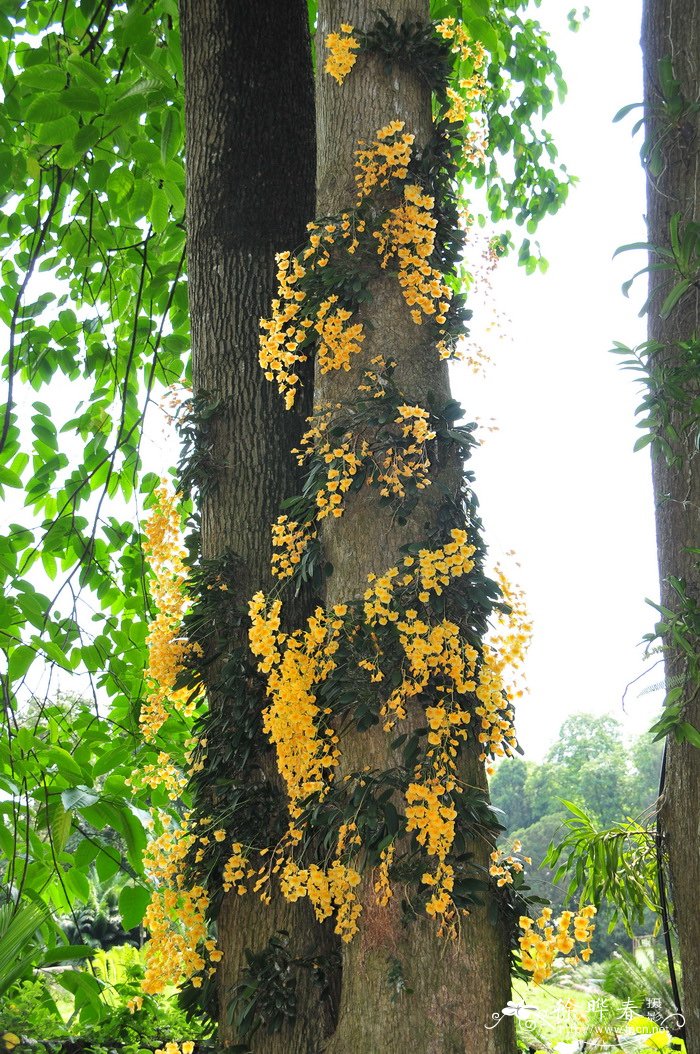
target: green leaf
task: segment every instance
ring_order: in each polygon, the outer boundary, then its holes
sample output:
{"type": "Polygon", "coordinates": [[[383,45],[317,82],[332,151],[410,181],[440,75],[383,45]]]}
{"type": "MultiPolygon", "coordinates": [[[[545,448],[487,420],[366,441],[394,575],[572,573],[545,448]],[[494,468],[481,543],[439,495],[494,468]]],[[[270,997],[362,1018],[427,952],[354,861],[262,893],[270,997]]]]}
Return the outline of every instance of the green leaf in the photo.
{"type": "Polygon", "coordinates": [[[618,247],[613,254],[613,259],[615,258],[620,254],[629,251],[642,250],[651,251],[656,249],[652,242],[638,242],[628,243],[618,247]]]}
{"type": "Polygon", "coordinates": [[[70,892],[79,900],[87,904],[90,900],[91,889],[89,880],[85,874],[76,868],[72,867],[65,873],[64,878],[65,883],[70,892]]]}
{"type": "Polygon", "coordinates": [[[151,897],[151,891],[144,885],[133,883],[128,883],[122,888],[119,898],[119,908],[124,929],[128,931],[141,924],[151,897]]]}
{"type": "Polygon", "coordinates": [[[169,202],[167,197],[163,190],[159,188],[154,191],[149,213],[149,218],[154,230],[157,234],[162,233],[165,229],[169,221],[169,202]]]}
{"type": "Polygon", "coordinates": [[[97,1014],[101,1014],[103,1006],[101,999],[102,988],[98,979],[88,972],[68,970],[57,973],[56,982],[75,996],[75,1006],[76,1011],[89,1004],[97,1014]]]}
{"type": "Polygon", "coordinates": [[[700,731],[691,724],[687,722],[681,722],[677,727],[677,737],[680,741],[681,738],[689,743],[696,748],[700,748],[700,731]]]}
{"type": "Polygon", "coordinates": [[[92,88],[83,84],[78,84],[73,82],[62,95],[62,97],[66,104],[76,111],[86,114],[91,113],[98,113],[102,108],[99,94],[92,88]]]}
{"type": "Polygon", "coordinates": [[[559,799],[562,803],[573,815],[582,820],[588,825],[590,824],[589,818],[584,811],[569,801],[563,798],[559,799]]]}
{"type": "Polygon", "coordinates": [[[106,189],[109,197],[114,203],[119,204],[123,203],[133,191],[134,183],[134,178],[128,167],[121,166],[111,171],[107,179],[106,189]]]}
{"type": "Polygon", "coordinates": [[[618,122],[635,109],[643,107],[644,103],[640,102],[625,105],[613,116],[613,123],[618,122]]]}
{"type": "Polygon", "coordinates": [[[31,902],[20,902],[20,905],[6,904],[0,906],[0,996],[8,989],[17,976],[30,969],[36,956],[36,950],[33,939],[37,931],[49,915],[48,909],[45,905],[31,902]]]}
{"type": "Polygon", "coordinates": [[[662,93],[667,104],[675,101],[679,95],[679,84],[674,75],[672,61],[670,55],[664,55],[658,62],[658,72],[662,93]]]}
{"type": "Polygon", "coordinates": [[[56,65],[48,64],[40,64],[29,67],[20,74],[19,79],[20,84],[24,87],[39,89],[43,92],[53,92],[62,90],[66,83],[66,73],[56,65]]]}
{"type": "Polygon", "coordinates": [[[48,145],[55,145],[62,144],[67,140],[73,139],[78,130],[78,126],[77,119],[71,115],[67,115],[63,117],[37,126],[35,133],[37,139],[40,143],[48,145]]]}
{"type": "Polygon", "coordinates": [[[173,149],[175,130],[175,115],[172,108],[168,108],[165,114],[161,136],[160,146],[161,158],[164,164],[173,157],[173,149]]]}
{"type": "Polygon", "coordinates": [[[71,54],[66,61],[66,65],[69,72],[75,77],[77,76],[84,80],[86,78],[91,81],[96,87],[101,88],[104,86],[104,77],[99,67],[81,57],[75,54],[71,54]]]}
{"type": "Polygon", "coordinates": [[[53,849],[57,854],[62,852],[70,835],[71,827],[71,814],[66,810],[61,802],[57,802],[55,806],[51,809],[51,834],[53,849]]]}
{"type": "Polygon", "coordinates": [[[23,645],[14,648],[10,654],[8,662],[8,671],[10,680],[13,682],[21,680],[26,674],[36,657],[36,649],[23,645]]]}
{"type": "Polygon", "coordinates": [[[28,122],[46,123],[60,119],[67,113],[63,94],[47,94],[41,93],[31,102],[26,111],[25,118],[28,122]]]}
{"type": "Polygon", "coordinates": [[[93,766],[93,774],[96,778],[111,772],[115,769],[120,768],[124,762],[126,753],[128,749],[125,742],[111,749],[103,750],[96,759],[93,766]]]}
{"type": "Polygon", "coordinates": [[[71,141],[64,144],[59,150],[56,156],[56,162],[62,167],[73,167],[83,156],[99,139],[99,130],[93,125],[83,125],[78,131],[71,141]]]}
{"type": "Polygon", "coordinates": [[[61,791],[61,799],[66,810],[80,809],[84,807],[92,804],[99,800],[99,793],[88,787],[84,786],[78,786],[61,791]]]}
{"type": "Polygon", "coordinates": [[[53,745],[47,747],[44,752],[46,758],[49,764],[55,765],[59,774],[71,781],[77,779],[82,780],[84,774],[81,768],[67,751],[58,746],[53,745]]]}
{"type": "Polygon", "coordinates": [[[37,964],[38,967],[44,967],[64,962],[91,958],[95,953],[95,949],[87,945],[61,945],[49,950],[48,950],[37,964]]]}
{"type": "Polygon", "coordinates": [[[76,867],[85,870],[94,859],[100,847],[95,840],[87,838],[83,838],[79,843],[73,855],[73,860],[76,867]]]}
{"type": "Polygon", "coordinates": [[[666,320],[676,305],[689,290],[694,287],[694,282],[689,279],[686,279],[676,284],[664,300],[659,312],[661,318],[666,320]]]}
{"type": "Polygon", "coordinates": [[[0,484],[12,488],[21,489],[23,485],[21,478],[17,473],[4,466],[0,466],[0,484]]]}
{"type": "Polygon", "coordinates": [[[125,17],[122,27],[121,35],[123,43],[128,46],[134,46],[144,39],[152,36],[153,29],[151,19],[136,8],[125,17]]]}
{"type": "Polygon", "coordinates": [[[497,55],[499,42],[497,33],[491,24],[485,18],[477,18],[469,21],[469,30],[474,39],[481,42],[488,51],[493,55],[497,55]]]}
{"type": "Polygon", "coordinates": [[[101,882],[106,882],[116,874],[120,870],[121,864],[121,854],[114,847],[108,846],[102,846],[95,859],[95,867],[99,878],[101,882]]]}
{"type": "Polygon", "coordinates": [[[129,200],[129,215],[132,220],[139,220],[148,215],[153,197],[153,188],[150,182],[146,179],[138,179],[135,184],[134,191],[129,200]]]}

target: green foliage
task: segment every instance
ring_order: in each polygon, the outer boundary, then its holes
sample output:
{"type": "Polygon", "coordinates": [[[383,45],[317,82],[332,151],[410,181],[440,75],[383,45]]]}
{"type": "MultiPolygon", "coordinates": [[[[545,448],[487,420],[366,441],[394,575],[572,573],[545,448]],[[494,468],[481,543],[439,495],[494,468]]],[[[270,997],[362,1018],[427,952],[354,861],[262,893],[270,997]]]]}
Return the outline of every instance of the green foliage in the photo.
{"type": "Polygon", "coordinates": [[[30,970],[37,957],[35,935],[40,926],[45,922],[47,913],[45,909],[34,903],[23,904],[16,907],[10,903],[0,906],[0,995],[4,993],[17,979],[30,970]]]}
{"type": "MultiPolygon", "coordinates": [[[[91,868],[88,877],[91,887],[89,902],[83,907],[75,907],[70,915],[59,918],[59,924],[70,944],[86,945],[90,948],[108,949],[125,944],[139,944],[138,930],[133,927],[139,925],[149,898],[149,891],[142,885],[124,884],[120,893],[118,888],[114,888],[114,879],[107,879],[106,888],[100,886],[96,871],[91,868]],[[134,926],[128,924],[136,919],[134,926]],[[127,933],[128,929],[134,929],[132,933],[127,933]]],[[[96,960],[93,956],[93,968],[96,960]]]]}
{"type": "MultiPolygon", "coordinates": [[[[553,881],[557,867],[549,862],[548,857],[551,844],[560,842],[566,831],[562,814],[544,816],[527,828],[515,831],[508,835],[506,842],[517,839],[523,843],[523,852],[532,859],[532,866],[527,868],[527,880],[532,896],[551,906],[556,916],[568,906],[566,879],[571,876],[569,871],[557,882],[553,881]]],[[[592,946],[593,953],[591,962],[598,965],[619,949],[628,949],[632,947],[631,941],[620,921],[613,918],[614,909],[608,903],[600,903],[595,921],[596,928],[592,946]]],[[[653,928],[654,922],[647,911],[642,929],[646,932],[653,928]]]]}
{"type": "Polygon", "coordinates": [[[197,394],[183,401],[177,412],[177,430],[180,443],[180,450],[177,472],[178,491],[185,499],[189,499],[195,490],[200,496],[211,493],[216,487],[217,472],[220,466],[216,465],[212,452],[212,445],[208,437],[208,422],[220,409],[219,400],[208,393],[199,390],[197,394]]]}
{"type": "MultiPolygon", "coordinates": [[[[141,550],[141,520],[157,479],[142,468],[141,449],[146,411],[164,387],[185,378],[189,341],[184,261],[181,63],[175,1],[102,8],[70,3],[57,12],[52,2],[5,6],[0,14],[2,91],[0,169],[2,280],[0,323],[9,338],[0,365],[9,396],[0,410],[0,492],[12,510],[0,532],[0,680],[5,706],[0,738],[0,847],[5,861],[3,879],[19,896],[39,897],[58,914],[70,913],[90,898],[90,867],[102,880],[120,872],[141,888],[145,808],[159,796],[136,793],[125,784],[137,764],[155,759],[160,745],[146,748],[136,738],[149,610],[148,578],[141,550]],[[94,705],[68,708],[50,699],[53,668],[94,698],[94,705]]],[[[165,729],[177,754],[185,729],[165,729]]]]}
{"type": "MultiPolygon", "coordinates": [[[[531,234],[546,215],[554,213],[565,203],[572,181],[563,165],[557,165],[557,150],[551,136],[542,126],[542,121],[550,112],[557,96],[562,100],[567,87],[546,35],[537,21],[531,17],[525,0],[509,0],[490,3],[485,0],[469,0],[458,3],[453,0],[432,0],[431,15],[436,21],[446,17],[462,19],[474,39],[483,44],[490,58],[486,76],[490,89],[486,107],[489,145],[485,171],[467,163],[459,174],[479,191],[483,190],[484,208],[478,214],[478,222],[501,224],[513,221],[531,234]],[[505,155],[513,158],[512,170],[500,161],[505,155]]],[[[531,274],[542,262],[526,237],[519,247],[518,260],[531,274]]]]}
{"type": "Polygon", "coordinates": [[[141,986],[143,968],[138,951],[128,946],[123,946],[98,955],[95,962],[97,976],[106,986],[105,1001],[108,1009],[90,1032],[92,1042],[109,1047],[116,1042],[124,1045],[125,1054],[135,1054],[145,1047],[151,1049],[168,1041],[196,1040],[207,1035],[212,1030],[201,1021],[189,1020],[173,999],[161,996],[144,996],[141,986]],[[137,1002],[133,1009],[127,1004],[135,998],[137,1002]]]}
{"type": "MultiPolygon", "coordinates": [[[[127,782],[140,760],[155,759],[157,747],[146,747],[129,731],[102,717],[82,699],[61,698],[50,704],[37,699],[21,713],[11,736],[0,739],[0,778],[2,782],[0,844],[3,850],[3,881],[19,900],[18,914],[42,906],[42,927],[26,944],[14,976],[30,978],[34,969],[50,964],[71,963],[75,966],[60,973],[58,983],[70,994],[80,1028],[92,1028],[111,1013],[107,986],[83,966],[95,946],[107,946],[130,939],[124,931],[140,924],[148,899],[142,860],[149,804],[172,807],[165,791],[136,791],[127,782]]],[[[184,757],[184,728],[170,732],[170,747],[184,757]]]]}
{"type": "Polygon", "coordinates": [[[619,952],[605,966],[602,977],[601,986],[604,991],[620,999],[631,1000],[641,1013],[648,1013],[652,1005],[652,1001],[657,1001],[660,1019],[675,1015],[676,1009],[666,961],[653,959],[642,955],[638,958],[626,952],[619,952]]]}
{"type": "Polygon", "coordinates": [[[62,1048],[72,1049],[72,1037],[85,1036],[77,1041],[88,1054],[101,1052],[117,1046],[125,1054],[140,1054],[151,1051],[169,1041],[197,1040],[207,1036],[206,1027],[188,1020],[172,999],[162,997],[143,997],[141,990],[143,971],[138,952],[129,946],[98,954],[94,964],[94,976],[86,975],[102,993],[99,1015],[91,1015],[89,1002],[81,1003],[80,989],[74,975],[69,982],[70,989],[77,989],[72,1015],[66,1007],[66,999],[57,997],[57,986],[61,984],[61,975],[56,979],[40,973],[35,980],[21,982],[0,999],[0,1020],[4,1028],[20,1036],[34,1049],[55,1051],[62,1048]],[[131,1009],[127,1003],[137,997],[142,997],[142,1004],[131,1009]]]}
{"type": "Polygon", "coordinates": [[[296,1016],[296,1000],[297,977],[300,971],[310,971],[315,981],[324,991],[327,987],[326,974],[329,964],[320,956],[309,958],[294,958],[289,951],[289,935],[282,931],[270,938],[264,948],[259,952],[246,951],[247,964],[238,983],[233,990],[227,1013],[229,1023],[235,1021],[236,1033],[244,1042],[233,1050],[247,1050],[249,1041],[263,1025],[268,1034],[276,1034],[286,1025],[293,1022],[296,1016]]]}
{"type": "Polygon", "coordinates": [[[357,37],[364,51],[381,55],[384,61],[386,71],[390,73],[394,65],[399,65],[416,72],[429,85],[442,103],[446,99],[445,91],[453,71],[452,58],[443,41],[435,35],[432,24],[419,21],[415,22],[407,21],[399,25],[384,11],[380,11],[378,21],[366,31],[357,33],[357,37]]]}
{"type": "Polygon", "coordinates": [[[572,32],[578,32],[580,29],[583,22],[587,21],[590,16],[590,10],[588,6],[586,6],[579,12],[575,7],[568,12],[567,16],[569,27],[572,32]]]}
{"type": "Polygon", "coordinates": [[[523,830],[546,816],[564,816],[562,798],[569,798],[592,814],[604,824],[612,823],[621,813],[637,815],[649,807],[657,797],[661,755],[661,747],[654,744],[649,736],[640,737],[625,751],[618,722],[610,717],[578,714],[566,719],[553,746],[548,752],[543,763],[526,762],[517,758],[503,760],[490,783],[492,802],[505,813],[504,822],[510,832],[516,831],[527,846],[528,838],[522,838],[523,830]]]}
{"type": "Polygon", "coordinates": [[[499,765],[489,783],[490,800],[503,812],[503,824],[511,831],[529,827],[533,820],[531,805],[525,792],[526,783],[531,766],[521,758],[515,757],[499,765]]]}
{"type": "Polygon", "coordinates": [[[700,747],[700,731],[684,719],[686,685],[697,686],[700,682],[700,610],[696,599],[688,594],[686,581],[670,575],[666,580],[678,599],[678,607],[675,611],[665,606],[648,601],[663,617],[656,624],[653,633],[647,634],[644,639],[650,644],[660,639],[665,649],[670,649],[680,656],[684,665],[682,681],[670,688],[665,697],[663,715],[651,729],[659,740],[672,732],[678,742],[687,742],[696,747],[700,747]]]}
{"type": "Polygon", "coordinates": [[[140,695],[147,604],[139,528],[141,506],[153,483],[140,478],[142,428],[149,400],[158,387],[182,378],[187,340],[186,288],[180,280],[184,253],[182,136],[179,41],[175,24],[176,6],[165,1],[154,8],[146,2],[109,10],[105,18],[78,5],[66,5],[58,22],[51,3],[34,3],[2,18],[4,38],[2,139],[3,209],[0,231],[4,260],[0,320],[9,328],[10,342],[3,364],[10,397],[0,413],[0,484],[24,489],[29,515],[0,538],[0,571],[5,586],[1,644],[9,664],[6,689],[20,691],[31,666],[43,660],[95,679],[119,716],[128,722],[140,695]],[[33,571],[39,567],[57,583],[52,597],[37,593],[33,571]],[[98,613],[88,631],[79,600],[81,592],[98,613]],[[28,405],[32,391],[40,394],[52,386],[51,398],[28,405]],[[37,294],[39,272],[49,290],[37,294]],[[125,502],[132,503],[132,516],[123,517],[125,502]]]}
{"type": "MultiPolygon", "coordinates": [[[[694,221],[683,222],[681,213],[675,213],[670,220],[669,231],[669,246],[667,247],[646,242],[629,243],[620,247],[615,251],[614,256],[629,251],[645,250],[649,252],[652,262],[639,270],[622,285],[623,294],[627,297],[635,279],[644,274],[655,272],[667,272],[674,278],[674,282],[658,310],[662,319],[668,318],[676,307],[695,289],[700,278],[700,224],[694,221]]],[[[641,316],[649,310],[650,302],[648,298],[640,311],[641,316]]]]}
{"type": "MultiPolygon", "coordinates": [[[[533,859],[527,878],[533,894],[550,902],[556,912],[563,910],[572,891],[566,887],[576,882],[576,851],[554,860],[550,846],[561,845],[567,835],[567,821],[573,817],[566,809],[565,800],[571,799],[575,807],[587,816],[593,829],[608,834],[617,830],[619,816],[640,817],[640,826],[648,827],[653,842],[653,827],[650,812],[658,793],[662,746],[647,735],[639,737],[627,751],[623,749],[618,722],[607,716],[573,715],[564,722],[557,741],[540,765],[517,758],[504,760],[497,769],[490,786],[492,803],[504,813],[503,822],[509,830],[502,840],[506,847],[516,839],[522,843],[524,853],[533,859]],[[514,817],[530,821],[516,825],[514,817]]],[[[615,903],[596,901],[599,910],[594,945],[594,961],[601,962],[618,947],[629,946],[629,939],[615,903]]],[[[643,907],[641,916],[635,916],[634,931],[650,931],[656,922],[649,907],[643,907]]],[[[590,847],[585,840],[581,846],[583,870],[592,865],[587,854],[590,847]]],[[[580,894],[580,887],[577,883],[573,893],[580,894]]]]}
{"type": "Polygon", "coordinates": [[[41,979],[21,982],[15,985],[10,993],[0,996],[0,1020],[3,1030],[36,1041],[47,1039],[59,1039],[67,1033],[63,1019],[43,976],[41,979]]]}
{"type": "Polygon", "coordinates": [[[646,911],[660,914],[655,835],[651,822],[644,824],[631,819],[602,829],[586,812],[569,802],[564,802],[571,815],[563,821],[570,832],[549,850],[545,862],[552,868],[562,861],[554,876],[554,882],[569,876],[567,895],[598,906],[605,901],[614,907],[610,925],[611,930],[619,917],[631,937],[635,929],[644,924],[646,911]]]}
{"type": "MultiPolygon", "coordinates": [[[[118,873],[138,883],[144,874],[141,855],[146,842],[145,824],[150,797],[134,791],[126,782],[133,773],[135,759],[150,754],[129,736],[121,737],[113,719],[102,718],[82,700],[36,704],[21,723],[17,722],[12,735],[0,738],[0,779],[4,792],[0,806],[5,822],[0,832],[0,841],[5,857],[4,883],[20,892],[30,890],[60,914],[71,914],[76,904],[91,902],[93,877],[104,883],[118,873]]],[[[81,929],[74,914],[74,936],[81,929]]]]}
{"type": "Polygon", "coordinates": [[[637,813],[647,807],[656,796],[656,787],[648,799],[636,801],[632,798],[628,775],[628,759],[622,743],[620,723],[612,717],[577,714],[566,719],[561,728],[557,741],[547,754],[547,765],[556,771],[560,799],[564,796],[584,805],[603,824],[612,823],[621,812],[637,813]]]}
{"type": "MultiPolygon", "coordinates": [[[[529,805],[533,823],[547,816],[562,814],[561,799],[565,791],[562,769],[547,759],[544,764],[536,765],[530,764],[525,784],[525,799],[529,805]]],[[[570,786],[566,792],[573,794],[573,790],[570,786]]]]}
{"type": "Polygon", "coordinates": [[[571,715],[563,722],[556,740],[547,755],[547,761],[551,764],[562,766],[568,774],[576,770],[582,765],[594,760],[602,754],[608,757],[617,753],[621,746],[621,732],[619,722],[613,717],[606,715],[596,717],[585,713],[571,715]]]}
{"type": "Polygon", "coordinates": [[[634,411],[639,419],[636,426],[644,432],[635,443],[635,451],[649,445],[653,455],[665,457],[669,464],[679,465],[681,457],[679,451],[684,445],[697,446],[700,439],[700,404],[695,387],[700,367],[700,341],[693,338],[679,342],[674,355],[667,355],[665,346],[656,341],[647,341],[633,349],[616,341],[611,352],[625,357],[620,364],[623,369],[633,372],[644,393],[642,401],[634,411]]]}
{"type": "Polygon", "coordinates": [[[549,847],[553,840],[561,835],[563,828],[562,814],[549,814],[542,817],[527,827],[510,832],[506,837],[506,845],[516,839],[522,842],[524,852],[532,861],[532,866],[528,870],[528,879],[534,892],[552,906],[553,910],[561,910],[564,905],[563,891],[553,883],[554,870],[546,865],[546,858],[549,847]]]}
{"type": "MultiPolygon", "coordinates": [[[[679,83],[674,74],[671,56],[663,56],[658,63],[658,73],[656,81],[659,91],[659,96],[652,106],[650,116],[655,117],[655,131],[647,130],[640,152],[643,165],[653,178],[657,178],[664,169],[666,153],[672,145],[680,140],[685,141],[685,130],[688,120],[693,118],[700,108],[700,102],[686,99],[681,92],[679,83]]],[[[625,105],[616,114],[613,121],[620,121],[636,109],[644,109],[644,103],[638,102],[625,105]]],[[[643,116],[636,121],[631,133],[635,136],[641,128],[650,129],[653,123],[643,116]]]]}
{"type": "Polygon", "coordinates": [[[661,118],[661,132],[654,138],[648,135],[641,149],[642,161],[652,177],[658,177],[663,169],[670,141],[681,139],[684,135],[684,126],[687,120],[700,110],[700,103],[696,100],[690,101],[683,96],[679,82],[674,75],[672,57],[667,55],[662,57],[658,63],[658,82],[661,98],[656,112],[661,118]]]}

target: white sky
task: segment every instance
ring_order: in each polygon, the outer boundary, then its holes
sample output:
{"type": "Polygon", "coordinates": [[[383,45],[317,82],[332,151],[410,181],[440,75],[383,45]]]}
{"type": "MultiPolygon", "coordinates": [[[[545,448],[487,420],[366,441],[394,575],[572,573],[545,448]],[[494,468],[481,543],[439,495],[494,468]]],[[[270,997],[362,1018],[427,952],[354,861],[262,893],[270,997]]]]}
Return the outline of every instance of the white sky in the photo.
{"type": "Polygon", "coordinates": [[[642,99],[639,0],[590,0],[591,17],[576,35],[567,30],[567,2],[545,0],[538,15],[549,31],[569,86],[568,98],[549,121],[563,161],[580,180],[562,211],[545,222],[536,236],[551,266],[547,274],[527,277],[514,258],[500,264],[493,281],[496,307],[509,315],[508,340],[486,344],[494,360],[482,381],[460,366],[454,372],[455,393],[472,417],[495,418],[500,430],[490,434],[474,460],[481,509],[494,557],[515,548],[535,630],[527,671],[530,696],[520,707],[517,728],[526,757],[537,759],[549,748],[564,717],[581,709],[620,717],[630,734],[643,731],[658,708],[661,693],[637,697],[642,686],[662,679],[659,668],[628,692],[625,715],[620,704],[625,686],[644,669],[640,638],[654,626],[654,612],[644,600],[659,597],[648,452],[631,452],[635,440],[634,409],[641,399],[632,380],[608,351],[615,339],[632,346],[645,340],[645,322],[636,316],[643,299],[643,282],[626,301],[619,287],[644,261],[631,252],[611,261],[614,250],[623,243],[644,239],[644,180],[639,158],[640,139],[631,140],[630,129],[636,118],[612,125],[612,117],[622,105],[642,99]]]}

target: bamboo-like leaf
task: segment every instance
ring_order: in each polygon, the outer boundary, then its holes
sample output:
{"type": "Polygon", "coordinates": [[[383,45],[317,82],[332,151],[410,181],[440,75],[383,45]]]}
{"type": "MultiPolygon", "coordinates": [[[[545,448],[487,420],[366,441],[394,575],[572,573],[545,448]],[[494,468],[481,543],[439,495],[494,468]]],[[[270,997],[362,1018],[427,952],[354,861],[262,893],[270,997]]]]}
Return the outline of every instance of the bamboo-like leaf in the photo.
{"type": "Polygon", "coordinates": [[[689,279],[686,279],[676,284],[665,299],[659,311],[660,317],[664,319],[668,318],[674,308],[688,291],[694,286],[694,282],[689,279]]]}
{"type": "Polygon", "coordinates": [[[25,902],[16,907],[8,904],[0,907],[0,995],[4,993],[15,980],[31,967],[37,956],[37,946],[34,940],[36,932],[49,916],[48,908],[33,902],[25,902]]]}

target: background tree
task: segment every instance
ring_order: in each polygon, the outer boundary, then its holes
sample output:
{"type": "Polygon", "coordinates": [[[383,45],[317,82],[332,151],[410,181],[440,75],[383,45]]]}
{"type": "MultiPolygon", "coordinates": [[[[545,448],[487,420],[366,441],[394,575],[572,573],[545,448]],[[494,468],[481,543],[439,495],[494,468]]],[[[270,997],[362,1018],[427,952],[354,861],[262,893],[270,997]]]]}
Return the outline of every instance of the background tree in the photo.
{"type": "MultiPolygon", "coordinates": [[[[499,764],[490,786],[493,803],[504,812],[505,832],[500,841],[507,848],[516,840],[521,842],[532,861],[527,877],[528,884],[536,895],[550,901],[556,912],[566,907],[574,866],[557,876],[558,866],[551,858],[550,847],[561,844],[569,833],[567,822],[572,822],[573,815],[563,802],[568,801],[585,813],[595,831],[614,829],[628,818],[642,830],[652,824],[658,789],[663,746],[649,734],[640,735],[626,750],[623,745],[618,722],[608,716],[598,717],[588,714],[575,714],[563,723],[557,741],[541,763],[525,762],[519,758],[507,759],[499,764]],[[511,817],[531,817],[529,824],[517,825],[511,817]]],[[[609,923],[614,922],[615,904],[599,903],[598,923],[593,952],[594,961],[603,961],[618,947],[631,950],[631,940],[621,921],[616,921],[609,933],[609,923]]],[[[632,924],[635,935],[651,934],[657,925],[657,918],[648,905],[644,905],[632,924]]],[[[579,897],[582,885],[574,883],[574,895],[579,897]]],[[[591,858],[584,863],[585,869],[592,868],[591,858]]]]}
{"type": "Polygon", "coordinates": [[[613,718],[579,714],[567,719],[562,725],[557,742],[547,753],[542,762],[525,761],[517,757],[500,762],[490,782],[492,800],[505,814],[504,824],[509,831],[526,828],[546,815],[565,815],[566,811],[561,799],[566,799],[584,808],[605,825],[623,816],[637,817],[653,808],[657,797],[663,747],[651,734],[640,735],[626,748],[622,742],[619,725],[613,718]],[[594,739],[598,726],[602,732],[598,755],[591,758],[590,743],[582,743],[581,757],[578,761],[575,731],[584,724],[594,739]]]}
{"type": "MultiPolygon", "coordinates": [[[[405,927],[399,895],[394,897],[375,920],[369,881],[365,881],[363,898],[369,915],[355,941],[349,943],[343,955],[343,978],[339,1022],[328,1049],[333,1052],[365,1049],[511,1051],[514,1039],[509,1026],[486,1033],[484,1027],[494,1009],[506,1004],[510,988],[506,927],[489,920],[485,907],[476,906],[460,927],[459,939],[440,945],[430,919],[418,918],[405,927]],[[406,994],[397,994],[387,973],[388,954],[406,994]]],[[[341,85],[322,75],[317,79],[318,214],[337,215],[351,207],[357,196],[354,168],[358,143],[372,143],[380,130],[395,121],[413,137],[418,154],[432,141],[430,88],[408,61],[388,67],[381,55],[360,57],[357,70],[341,85]]],[[[459,501],[459,469],[453,455],[431,475],[431,496],[404,518],[368,489],[352,497],[342,517],[325,519],[322,540],[324,555],[334,569],[324,588],[327,607],[364,597],[369,578],[400,562],[406,546],[421,544],[437,529],[439,503],[446,496],[459,501]]],[[[357,314],[368,336],[347,370],[326,372],[317,365],[314,394],[319,405],[350,404],[377,355],[396,360],[396,383],[407,406],[445,405],[451,398],[446,364],[419,335],[394,274],[371,280],[366,303],[357,314]]],[[[379,725],[367,731],[347,730],[340,741],[343,770],[349,775],[367,766],[380,772],[401,764],[400,755],[391,751],[387,734],[379,725]]],[[[319,70],[325,60],[328,36],[346,22],[362,30],[369,30],[377,15],[368,0],[327,0],[318,6],[319,70]]],[[[429,19],[428,3],[394,0],[385,9],[396,25],[429,19]]],[[[459,771],[465,786],[485,788],[485,773],[472,744],[459,771]]],[[[487,827],[482,829],[486,837],[472,834],[467,843],[478,868],[487,869],[489,846],[487,827]]],[[[397,206],[390,192],[377,208],[397,206]]],[[[409,732],[421,724],[417,713],[404,728],[409,732]]]]}
{"type": "Polygon", "coordinates": [[[567,776],[576,772],[582,764],[595,760],[602,755],[610,757],[621,748],[621,735],[619,721],[607,715],[597,717],[583,713],[571,715],[563,722],[556,740],[548,752],[547,759],[554,764],[564,767],[567,776]]]}
{"type": "Polygon", "coordinates": [[[490,781],[490,792],[493,803],[504,812],[503,822],[508,830],[517,830],[530,826],[534,819],[530,802],[526,794],[526,785],[532,766],[521,757],[516,756],[504,764],[499,765],[490,781]]]}
{"type": "Polygon", "coordinates": [[[583,806],[605,825],[624,815],[637,815],[652,805],[657,797],[662,748],[649,735],[639,736],[627,750],[623,745],[620,724],[612,717],[577,713],[563,722],[556,741],[540,764],[515,758],[499,765],[492,781],[492,796],[495,804],[506,812],[506,825],[510,830],[523,828],[547,815],[558,815],[563,813],[562,798],[583,806]]]}
{"type": "Polygon", "coordinates": [[[661,590],[661,622],[656,628],[664,646],[668,690],[665,717],[658,730],[667,732],[665,781],[659,814],[660,831],[667,849],[684,984],[683,1002],[688,1050],[700,1051],[700,916],[697,910],[697,890],[700,883],[700,842],[696,823],[700,809],[700,677],[698,661],[700,575],[698,557],[698,509],[700,505],[700,463],[697,453],[697,419],[700,291],[698,287],[700,203],[697,176],[700,146],[699,76],[697,38],[698,6],[688,0],[645,0],[643,18],[645,163],[647,174],[647,224],[650,253],[647,356],[650,404],[654,408],[648,440],[653,441],[653,477],[661,590]]]}
{"type": "MultiPolygon", "coordinates": [[[[197,814],[203,816],[246,799],[246,807],[225,826],[233,841],[248,841],[247,817],[260,808],[266,815],[265,843],[274,843],[285,805],[274,761],[259,724],[264,699],[255,696],[258,712],[246,726],[238,708],[243,676],[254,693],[254,674],[247,661],[246,628],[241,625],[242,599],[271,584],[271,527],[282,501],[299,488],[300,471],[289,451],[298,444],[311,403],[310,386],[293,412],[286,412],[259,366],[258,326],[275,292],[276,253],[296,248],[315,213],[315,117],[308,14],[305,0],[263,7],[226,0],[183,0],[180,6],[184,74],[187,165],[187,251],[193,390],[188,422],[195,430],[190,458],[181,473],[197,495],[200,567],[208,584],[234,571],[231,614],[217,620],[204,608],[198,619],[198,638],[205,651],[204,675],[210,712],[202,730],[209,743],[205,767],[197,782],[197,814]]],[[[271,905],[232,893],[212,900],[223,959],[216,978],[221,1041],[233,1042],[239,1033],[236,1015],[229,1012],[250,954],[260,954],[277,933],[288,933],[290,957],[321,957],[332,950],[333,938],[315,922],[308,903],[291,904],[277,895],[271,905]]],[[[330,1028],[332,1010],[308,968],[295,981],[296,1026],[265,1037],[265,1052],[314,1050],[330,1028]]],[[[305,614],[305,591],[292,618],[305,614]]]]}
{"type": "Polygon", "coordinates": [[[525,798],[529,803],[533,823],[545,816],[559,813],[561,809],[561,799],[564,795],[565,789],[560,768],[553,764],[531,765],[528,771],[525,784],[525,798]]]}

